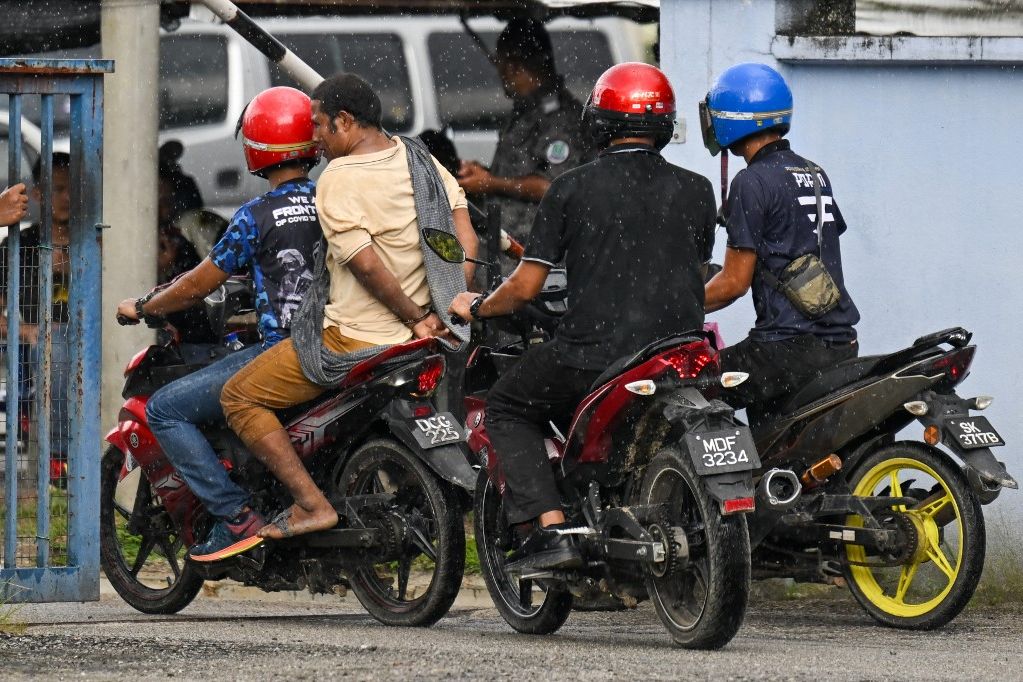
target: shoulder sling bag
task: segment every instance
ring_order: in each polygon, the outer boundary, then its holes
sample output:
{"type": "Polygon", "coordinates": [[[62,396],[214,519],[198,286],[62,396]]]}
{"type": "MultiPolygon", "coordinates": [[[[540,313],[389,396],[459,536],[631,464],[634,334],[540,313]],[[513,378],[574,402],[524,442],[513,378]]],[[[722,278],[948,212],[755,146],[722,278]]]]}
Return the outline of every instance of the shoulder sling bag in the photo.
{"type": "Polygon", "coordinates": [[[816,195],[818,253],[810,253],[796,258],[783,268],[779,276],[775,276],[769,269],[765,260],[758,255],[762,275],[768,284],[784,295],[798,312],[809,319],[818,319],[835,308],[841,300],[841,292],[823,263],[823,228],[824,224],[822,194],[816,165],[808,161],[816,195]]]}

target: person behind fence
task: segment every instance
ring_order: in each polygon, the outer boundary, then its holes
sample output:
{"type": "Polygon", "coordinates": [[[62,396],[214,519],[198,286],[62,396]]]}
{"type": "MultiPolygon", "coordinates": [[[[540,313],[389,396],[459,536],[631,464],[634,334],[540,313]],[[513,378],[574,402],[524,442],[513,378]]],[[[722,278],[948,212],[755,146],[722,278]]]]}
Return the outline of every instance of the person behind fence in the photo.
{"type": "MultiPolygon", "coordinates": [[[[40,326],[45,314],[41,309],[40,268],[48,267],[52,270],[50,371],[51,391],[50,414],[51,431],[50,438],[51,462],[65,462],[69,443],[68,422],[68,393],[70,376],[69,297],[71,278],[69,255],[71,208],[70,156],[63,152],[55,152],[52,157],[52,175],[49,200],[52,213],[52,227],[50,243],[43,243],[41,225],[36,222],[20,232],[20,285],[18,294],[19,326],[19,357],[23,368],[19,388],[19,408],[22,414],[31,415],[34,408],[32,392],[39,389],[37,370],[40,358],[40,326]]],[[[9,242],[9,237],[0,244],[0,334],[6,337],[8,325],[7,317],[9,242]]],[[[41,159],[37,159],[32,169],[33,186],[31,193],[33,200],[40,204],[47,199],[41,194],[41,159]]],[[[20,195],[13,202],[15,207],[25,205],[20,195]]],[[[0,204],[7,203],[9,211],[12,198],[8,196],[0,204]]]]}
{"type": "Polygon", "coordinates": [[[582,105],[568,90],[557,72],[550,36],[540,21],[521,17],[512,19],[498,37],[494,58],[504,88],[513,105],[511,116],[500,132],[492,163],[489,169],[476,161],[463,161],[458,178],[459,185],[470,195],[479,194],[491,197],[500,210],[501,228],[520,242],[525,242],[540,200],[554,178],[590,159],[592,146],[581,133],[582,105]]]}
{"type": "Polygon", "coordinates": [[[737,407],[745,407],[753,424],[760,416],[827,368],[857,355],[856,325],[860,316],[844,284],[839,238],[847,226],[835,200],[831,180],[818,165],[793,152],[784,137],[790,128],[793,105],[792,93],[781,75],[766,65],[747,62],[730,68],[717,78],[703,105],[705,142],[712,153],[732,154],[743,157],[748,165],[734,177],[724,209],[728,238],[722,270],[706,284],[706,311],[711,312],[726,307],[743,296],[752,287],[757,320],[747,339],[721,350],[721,370],[749,372],[750,379],[727,392],[727,400],[737,407]],[[805,279],[810,286],[795,287],[795,283],[805,279]]]}
{"type": "Polygon", "coordinates": [[[311,400],[344,379],[347,358],[370,357],[378,347],[449,333],[433,308],[433,285],[428,282],[419,227],[452,226],[470,256],[476,254],[476,238],[468,216],[465,198],[455,179],[417,141],[388,136],[381,128],[381,104],[378,96],[362,78],[342,72],[322,82],[312,93],[315,136],[329,162],[319,179],[315,198],[327,247],[306,305],[300,311],[294,335],[244,367],[224,388],[221,401],[229,424],[248,447],[288,489],[295,502],[258,533],[261,538],[277,539],[334,527],[338,514],[307,472],[274,411],[311,400]],[[429,192],[416,199],[413,182],[430,182],[429,192]]]}
{"type": "Polygon", "coordinates": [[[311,267],[321,236],[314,199],[315,183],[306,176],[319,160],[310,113],[310,101],[307,95],[289,87],[274,87],[259,94],[247,105],[239,124],[248,171],[267,180],[270,191],[244,204],[234,215],[227,230],[208,257],[159,294],[121,301],[117,313],[134,321],[144,316],[161,317],[195,306],[241,268],[248,268],[252,274],[261,343],[238,351],[155,391],[146,407],[149,426],[169,460],[216,521],[208,537],[188,551],[191,560],[212,562],[245,550],[244,546],[234,547],[238,540],[250,536],[266,522],[250,505],[250,494],[230,478],[198,426],[223,420],[219,394],[227,380],[251,360],[289,336],[292,314],[311,283],[311,267]]]}
{"type": "Polygon", "coordinates": [[[715,206],[710,180],[667,162],[659,153],[671,138],[675,117],[674,93],[664,73],[647,64],[629,63],[613,66],[598,79],[586,111],[588,126],[603,148],[596,160],[556,178],[540,204],[522,260],[513,274],[490,295],[458,294],[450,311],[465,319],[507,315],[524,306],[541,291],[549,270],[564,258],[567,270],[569,306],[551,342],[529,348],[515,366],[495,383],[487,397],[486,425],[507,481],[503,499],[509,523],[520,528],[530,523],[532,531],[509,558],[508,569],[577,567],[583,561],[574,537],[585,530],[567,523],[544,441],[548,421],[567,432],[574,409],[609,365],[659,339],[702,327],[703,319],[702,265],[713,247],[715,206]]]}

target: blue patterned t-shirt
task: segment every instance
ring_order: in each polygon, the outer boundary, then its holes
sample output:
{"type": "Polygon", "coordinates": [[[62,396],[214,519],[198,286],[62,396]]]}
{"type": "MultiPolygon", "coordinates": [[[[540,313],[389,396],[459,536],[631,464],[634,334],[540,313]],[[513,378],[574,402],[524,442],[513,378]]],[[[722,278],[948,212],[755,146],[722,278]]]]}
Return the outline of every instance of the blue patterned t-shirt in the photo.
{"type": "Polygon", "coordinates": [[[259,321],[259,331],[265,349],[289,336],[291,320],[311,282],[315,253],[322,236],[315,205],[315,183],[307,178],[285,181],[269,192],[246,203],[234,215],[222,238],[210,251],[211,262],[229,275],[246,266],[250,268],[256,295],[255,306],[259,321]]]}

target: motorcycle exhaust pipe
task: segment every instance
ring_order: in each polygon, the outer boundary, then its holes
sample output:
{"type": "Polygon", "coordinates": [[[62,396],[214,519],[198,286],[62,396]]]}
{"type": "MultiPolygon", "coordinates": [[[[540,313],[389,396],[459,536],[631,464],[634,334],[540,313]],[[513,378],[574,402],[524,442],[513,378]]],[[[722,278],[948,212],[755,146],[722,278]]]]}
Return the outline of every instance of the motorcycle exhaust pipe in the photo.
{"type": "Polygon", "coordinates": [[[765,473],[758,484],[756,494],[758,504],[774,511],[785,511],[794,507],[801,496],[802,486],[796,474],[792,470],[774,468],[765,473]]]}

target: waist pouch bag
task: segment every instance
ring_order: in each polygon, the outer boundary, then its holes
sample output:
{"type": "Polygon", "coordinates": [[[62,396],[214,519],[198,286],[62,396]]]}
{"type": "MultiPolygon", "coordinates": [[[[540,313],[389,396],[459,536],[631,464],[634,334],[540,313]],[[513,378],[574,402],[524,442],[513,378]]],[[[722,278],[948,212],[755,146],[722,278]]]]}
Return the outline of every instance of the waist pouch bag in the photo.
{"type": "Polygon", "coordinates": [[[841,293],[838,286],[827,270],[822,259],[823,213],[819,179],[814,165],[810,164],[810,172],[813,178],[817,207],[817,229],[819,253],[812,253],[797,257],[786,266],[777,278],[768,268],[761,258],[762,274],[771,286],[784,295],[798,312],[809,319],[820,318],[835,308],[841,300],[841,293]]]}

